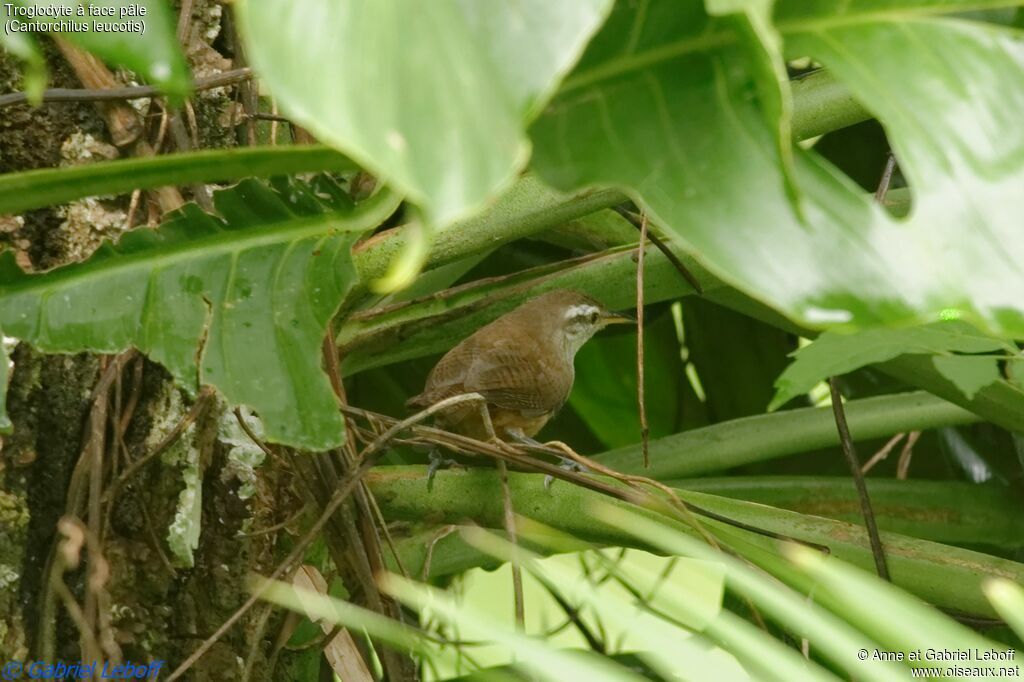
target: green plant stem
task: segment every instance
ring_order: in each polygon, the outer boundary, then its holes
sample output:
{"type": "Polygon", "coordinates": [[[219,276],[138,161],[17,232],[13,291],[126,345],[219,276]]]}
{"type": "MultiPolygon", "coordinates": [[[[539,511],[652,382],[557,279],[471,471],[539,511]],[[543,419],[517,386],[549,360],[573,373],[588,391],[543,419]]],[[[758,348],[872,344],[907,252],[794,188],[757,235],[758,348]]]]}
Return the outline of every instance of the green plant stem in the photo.
{"type": "MultiPolygon", "coordinates": [[[[796,409],[736,419],[656,439],[650,443],[651,468],[643,470],[639,445],[627,446],[593,457],[604,465],[621,472],[640,474],[660,480],[696,476],[797,453],[838,445],[839,439],[829,406],[796,409]]],[[[979,422],[977,415],[925,392],[914,392],[848,401],[846,411],[852,432],[859,441],[889,436],[902,432],[979,422]]]]}
{"type": "MultiPolygon", "coordinates": [[[[455,224],[441,231],[435,236],[426,266],[430,268],[441,266],[484,250],[492,250],[502,245],[628,200],[621,192],[609,190],[586,191],[573,195],[566,195],[552,190],[535,177],[527,175],[523,177],[484,214],[455,224]]],[[[369,281],[383,276],[392,262],[402,251],[407,241],[408,230],[404,227],[398,227],[380,233],[359,245],[353,255],[362,280],[369,281]]]]}
{"type": "Polygon", "coordinates": [[[878,368],[896,379],[918,386],[936,395],[956,403],[1011,431],[1024,432],[1024,390],[1017,386],[1003,379],[994,382],[983,388],[970,400],[966,399],[957,387],[938,372],[932,361],[932,356],[924,355],[905,355],[898,358],[879,364],[878,368]]]}
{"type": "Polygon", "coordinates": [[[234,180],[246,177],[283,175],[319,171],[344,171],[356,169],[354,163],[336,151],[322,146],[305,145],[301,146],[255,147],[240,149],[204,151],[102,162],[88,165],[37,170],[0,175],[0,214],[15,214],[26,210],[67,202],[81,197],[119,194],[138,189],[149,189],[163,186],[234,180]]]}
{"type": "MultiPolygon", "coordinates": [[[[884,479],[869,479],[868,484],[881,530],[936,542],[959,545],[976,545],[982,537],[986,546],[1014,549],[1024,543],[1024,516],[1020,511],[1021,503],[1007,487],[951,481],[927,481],[884,479]]],[[[860,521],[859,503],[846,477],[784,476],[758,476],[688,479],[665,482],[672,487],[753,502],[809,515],[829,518],[857,525],[860,521]]],[[[494,568],[499,562],[462,541],[458,533],[449,533],[439,540],[436,530],[432,529],[398,542],[399,552],[404,565],[415,567],[417,577],[424,566],[428,548],[434,544],[428,577],[441,577],[477,567],[494,568]]],[[[537,551],[544,551],[544,547],[520,540],[537,551]]],[[[385,476],[404,475],[393,470],[383,470],[385,476]]]]}
{"type": "Polygon", "coordinates": [[[869,119],[871,115],[852,95],[847,87],[826,70],[817,70],[791,82],[794,103],[799,102],[800,106],[794,108],[792,125],[796,139],[806,139],[819,136],[869,119]]]}
{"type": "MultiPolygon", "coordinates": [[[[894,584],[937,606],[986,617],[996,614],[980,589],[984,579],[999,576],[1018,583],[1024,580],[1024,565],[993,556],[892,533],[882,533],[894,584]]],[[[479,469],[462,472],[441,472],[435,477],[432,490],[427,491],[425,467],[377,467],[365,479],[387,518],[420,522],[427,517],[437,523],[463,523],[468,520],[489,528],[501,528],[503,514],[498,476],[492,471],[479,469]]],[[[682,499],[727,517],[795,539],[828,547],[833,556],[872,572],[874,564],[866,532],[856,525],[692,491],[677,491],[682,499]]],[[[510,487],[517,506],[527,517],[582,540],[600,545],[637,546],[635,539],[598,521],[590,511],[595,503],[622,504],[594,492],[557,481],[549,491],[543,486],[543,477],[535,474],[510,474],[510,487]]],[[[700,522],[715,535],[740,539],[730,543],[746,558],[763,566],[780,562],[775,540],[703,518],[700,522]]],[[[464,569],[480,563],[466,551],[453,552],[469,563],[461,565],[446,556],[456,540],[448,536],[435,546],[431,574],[443,566],[446,571],[464,569]]],[[[643,512],[694,536],[694,529],[651,511],[643,512]]],[[[410,553],[402,557],[404,564],[416,575],[422,567],[410,553]]],[[[529,533],[524,530],[520,535],[523,546],[531,546],[529,533]]]]}
{"type": "MultiPolygon", "coordinates": [[[[867,484],[879,525],[883,530],[943,543],[1015,548],[1024,543],[1024,516],[1021,502],[1010,487],[954,481],[902,480],[868,477],[867,484]]],[[[671,487],[755,502],[806,514],[830,518],[856,524],[860,523],[859,503],[847,477],[791,476],[732,476],[717,478],[682,479],[665,481],[671,487]]]]}

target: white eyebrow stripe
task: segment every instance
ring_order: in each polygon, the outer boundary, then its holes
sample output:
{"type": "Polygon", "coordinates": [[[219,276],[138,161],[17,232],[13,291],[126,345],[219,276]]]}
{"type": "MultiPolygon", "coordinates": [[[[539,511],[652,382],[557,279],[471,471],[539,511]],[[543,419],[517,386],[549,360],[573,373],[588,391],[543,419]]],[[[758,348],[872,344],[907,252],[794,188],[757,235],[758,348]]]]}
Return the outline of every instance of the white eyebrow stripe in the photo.
{"type": "Polygon", "coordinates": [[[590,304],[577,304],[569,307],[564,316],[565,319],[572,319],[578,316],[587,316],[599,312],[599,308],[590,304]]]}

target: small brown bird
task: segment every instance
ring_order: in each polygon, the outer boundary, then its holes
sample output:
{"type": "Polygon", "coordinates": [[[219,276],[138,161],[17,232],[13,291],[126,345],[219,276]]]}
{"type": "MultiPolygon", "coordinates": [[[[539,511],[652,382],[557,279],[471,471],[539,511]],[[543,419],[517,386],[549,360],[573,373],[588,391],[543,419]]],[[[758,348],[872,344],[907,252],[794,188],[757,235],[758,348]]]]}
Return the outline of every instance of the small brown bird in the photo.
{"type": "MultiPolygon", "coordinates": [[[[595,333],[609,324],[635,322],[630,318],[610,313],[596,300],[572,290],[556,290],[532,299],[480,329],[449,351],[429,373],[424,391],[407,402],[410,407],[424,408],[455,395],[476,392],[485,398],[495,435],[500,439],[533,442],[532,438],[562,406],[568,398],[574,381],[574,356],[595,333]]],[[[478,405],[466,404],[454,407],[438,415],[438,422],[447,429],[482,440],[490,438],[478,405]]]]}

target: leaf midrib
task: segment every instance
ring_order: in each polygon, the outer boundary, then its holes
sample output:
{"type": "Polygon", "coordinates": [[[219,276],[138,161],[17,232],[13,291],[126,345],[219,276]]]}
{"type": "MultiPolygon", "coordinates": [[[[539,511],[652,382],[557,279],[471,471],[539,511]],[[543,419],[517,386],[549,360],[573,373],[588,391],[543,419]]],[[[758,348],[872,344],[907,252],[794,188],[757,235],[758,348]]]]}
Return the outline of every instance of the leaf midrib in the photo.
{"type": "MultiPolygon", "coordinates": [[[[663,45],[645,52],[630,54],[604,63],[588,71],[573,75],[566,79],[558,92],[558,96],[673,59],[704,50],[732,45],[737,42],[736,34],[729,28],[720,24],[716,29],[663,45]]],[[[953,7],[948,5],[934,6],[902,7],[863,13],[815,18],[795,19],[775,23],[774,26],[783,36],[872,23],[894,23],[945,15],[961,12],[1024,6],[1024,0],[983,0],[953,7]]]]}

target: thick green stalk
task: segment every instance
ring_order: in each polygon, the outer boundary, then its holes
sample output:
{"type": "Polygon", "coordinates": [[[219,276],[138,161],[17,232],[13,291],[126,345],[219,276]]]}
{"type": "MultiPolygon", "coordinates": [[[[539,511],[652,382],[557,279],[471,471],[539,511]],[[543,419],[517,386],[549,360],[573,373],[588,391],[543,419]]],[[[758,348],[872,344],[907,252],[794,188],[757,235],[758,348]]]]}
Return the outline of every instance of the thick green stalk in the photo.
{"type": "Polygon", "coordinates": [[[858,123],[871,118],[870,113],[858,102],[854,99],[848,88],[839,81],[830,73],[824,70],[818,70],[798,79],[791,81],[794,103],[799,102],[800,107],[794,107],[793,118],[793,126],[794,136],[798,139],[806,139],[814,137],[858,123]]]}
{"type": "MultiPolygon", "coordinates": [[[[629,446],[610,451],[594,458],[606,466],[625,473],[636,473],[660,480],[697,476],[746,464],[837,445],[839,440],[830,407],[796,409],[736,419],[656,439],[649,443],[651,467],[643,470],[640,445],[629,446]]],[[[858,440],[880,438],[903,432],[978,422],[978,415],[924,392],[914,392],[853,400],[845,404],[847,418],[853,437],[858,440]]]]}
{"type": "MultiPolygon", "coordinates": [[[[437,267],[484,250],[492,250],[502,245],[628,200],[621,192],[608,190],[587,191],[572,195],[562,194],[550,188],[533,176],[524,176],[486,212],[476,217],[454,224],[438,233],[433,241],[426,268],[437,267]]],[[[362,281],[366,282],[383,276],[395,257],[401,253],[408,239],[408,231],[404,226],[384,231],[359,245],[353,254],[362,281]]]]}
{"type": "MultiPolygon", "coordinates": [[[[1002,577],[1015,582],[1024,581],[1024,565],[993,556],[892,533],[882,533],[894,584],[937,606],[989,617],[995,613],[982,592],[982,582],[991,577],[1002,577]]],[[[431,491],[427,489],[425,467],[377,467],[365,478],[387,519],[456,524],[468,521],[490,528],[501,528],[503,511],[498,477],[493,472],[481,469],[459,472],[441,472],[435,477],[431,491]]],[[[832,555],[868,571],[874,566],[866,533],[857,525],[691,491],[677,491],[683,500],[738,521],[795,539],[828,547],[832,555]]],[[[548,491],[540,474],[510,474],[510,484],[515,507],[523,515],[579,539],[600,545],[638,546],[636,539],[598,521],[592,512],[596,503],[611,501],[607,496],[559,481],[548,491]]],[[[739,540],[730,544],[746,558],[763,566],[780,562],[776,540],[701,517],[701,523],[712,533],[739,540]]],[[[429,573],[463,570],[480,564],[478,557],[463,549],[456,549],[457,538],[450,537],[436,543],[429,573]]],[[[410,551],[402,556],[412,576],[419,576],[427,544],[423,535],[410,542],[423,543],[418,555],[410,551]]],[[[690,526],[653,512],[644,512],[688,534],[697,534],[690,526]]]]}
{"type": "MultiPolygon", "coordinates": [[[[961,545],[1015,548],[1024,544],[1024,516],[1019,496],[1008,486],[970,483],[958,481],[902,480],[868,477],[867,482],[874,510],[880,529],[932,541],[961,545]]],[[[861,524],[859,500],[848,477],[793,476],[733,476],[665,481],[672,487],[749,501],[802,513],[861,524]]]]}

